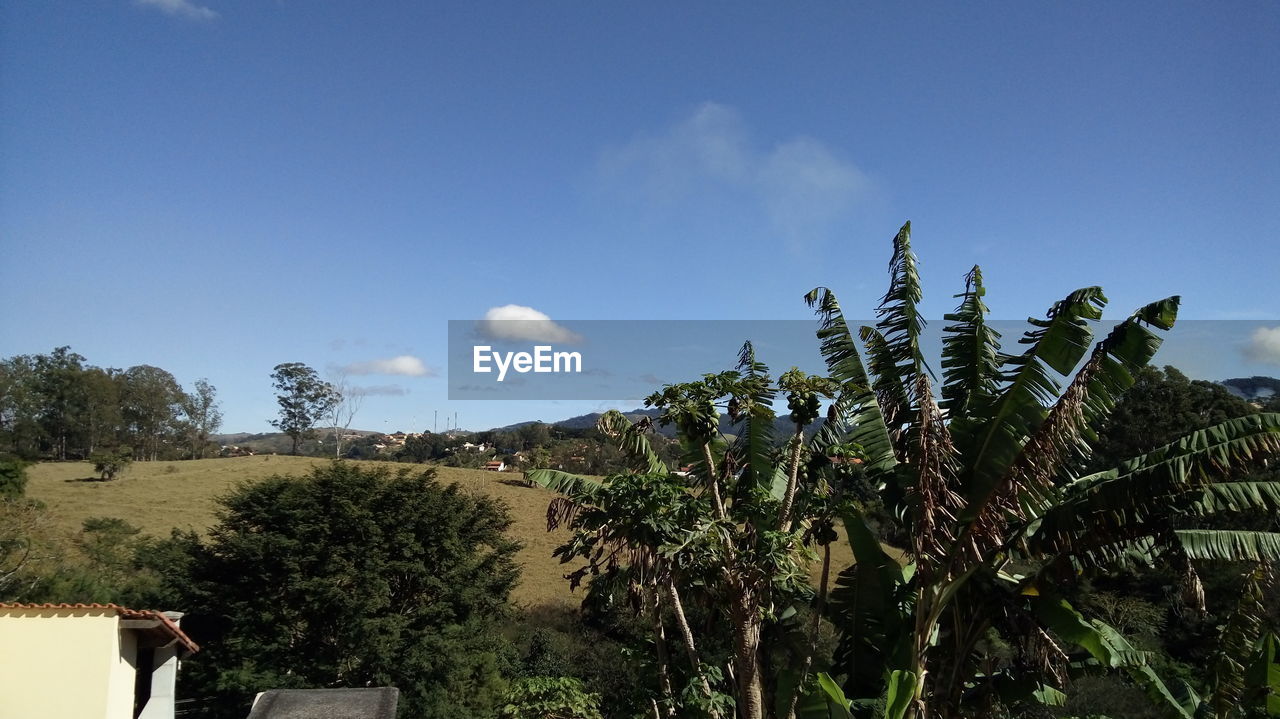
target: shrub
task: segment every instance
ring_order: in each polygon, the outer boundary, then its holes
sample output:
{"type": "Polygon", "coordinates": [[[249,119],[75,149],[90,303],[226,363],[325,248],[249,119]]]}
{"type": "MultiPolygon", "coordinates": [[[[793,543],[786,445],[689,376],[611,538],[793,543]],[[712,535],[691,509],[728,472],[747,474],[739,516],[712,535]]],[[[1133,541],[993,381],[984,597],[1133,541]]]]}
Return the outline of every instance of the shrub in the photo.
{"type": "Polygon", "coordinates": [[[109,481],[115,479],[117,475],[125,470],[133,461],[129,454],[122,452],[105,452],[97,453],[90,457],[90,461],[94,463],[94,471],[98,473],[102,481],[109,481]]]}

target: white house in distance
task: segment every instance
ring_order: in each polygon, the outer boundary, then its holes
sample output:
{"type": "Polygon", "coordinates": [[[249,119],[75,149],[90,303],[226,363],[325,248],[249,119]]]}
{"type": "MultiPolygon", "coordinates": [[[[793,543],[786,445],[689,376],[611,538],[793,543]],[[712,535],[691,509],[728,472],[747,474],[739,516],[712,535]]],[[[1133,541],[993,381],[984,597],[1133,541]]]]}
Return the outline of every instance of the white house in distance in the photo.
{"type": "Polygon", "coordinates": [[[112,604],[0,604],[0,700],[0,719],[174,719],[176,675],[180,658],[199,650],[197,645],[179,629],[180,613],[130,609],[112,604]]]}

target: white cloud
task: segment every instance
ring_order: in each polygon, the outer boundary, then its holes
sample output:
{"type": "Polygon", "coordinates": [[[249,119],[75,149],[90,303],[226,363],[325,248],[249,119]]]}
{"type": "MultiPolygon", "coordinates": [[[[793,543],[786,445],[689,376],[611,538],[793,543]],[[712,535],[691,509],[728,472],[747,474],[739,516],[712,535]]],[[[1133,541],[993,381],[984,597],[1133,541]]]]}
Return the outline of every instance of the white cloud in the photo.
{"type": "Polygon", "coordinates": [[[754,144],[737,110],[709,101],[696,108],[691,115],[657,136],[640,137],[625,145],[607,150],[601,158],[601,171],[607,178],[639,187],[642,195],[659,204],[670,204],[691,198],[711,186],[745,195],[760,208],[774,230],[794,243],[825,234],[840,220],[860,207],[874,193],[874,185],[867,175],[816,139],[798,136],[765,148],[754,144]]]}
{"type": "Polygon", "coordinates": [[[202,21],[210,21],[219,17],[218,13],[209,8],[195,4],[189,0],[135,0],[136,5],[155,9],[167,15],[202,21]]]}
{"type": "Polygon", "coordinates": [[[1244,350],[1245,357],[1256,362],[1280,366],[1280,326],[1270,328],[1260,327],[1255,330],[1244,350]]]}
{"type": "Polygon", "coordinates": [[[427,376],[435,376],[435,371],[425,365],[421,359],[410,355],[403,355],[387,359],[378,359],[350,364],[343,367],[341,371],[353,375],[396,375],[422,377],[427,376]]]}
{"type": "Polygon", "coordinates": [[[552,321],[549,316],[531,307],[510,304],[489,309],[482,320],[477,323],[477,328],[481,334],[496,340],[506,340],[557,343],[576,343],[581,341],[582,337],[552,321]]]}

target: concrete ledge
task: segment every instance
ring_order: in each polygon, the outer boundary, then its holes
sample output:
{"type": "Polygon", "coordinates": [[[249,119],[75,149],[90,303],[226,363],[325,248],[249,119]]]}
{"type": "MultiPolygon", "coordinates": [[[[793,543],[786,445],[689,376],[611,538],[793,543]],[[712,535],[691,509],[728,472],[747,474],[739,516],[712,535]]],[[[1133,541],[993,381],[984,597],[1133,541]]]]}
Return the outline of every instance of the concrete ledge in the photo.
{"type": "Polygon", "coordinates": [[[271,690],[261,693],[256,697],[248,719],[395,719],[399,693],[397,688],[391,687],[376,688],[311,689],[293,690],[271,690]]]}

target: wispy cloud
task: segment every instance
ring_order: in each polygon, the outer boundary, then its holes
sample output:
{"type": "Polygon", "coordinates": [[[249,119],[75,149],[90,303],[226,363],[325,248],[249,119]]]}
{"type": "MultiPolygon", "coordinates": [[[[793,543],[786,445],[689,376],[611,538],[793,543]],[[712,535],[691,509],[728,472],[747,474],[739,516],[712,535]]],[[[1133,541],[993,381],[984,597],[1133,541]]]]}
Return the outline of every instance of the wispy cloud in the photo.
{"type": "Polygon", "coordinates": [[[581,336],[554,322],[548,315],[531,307],[510,304],[489,309],[482,320],[477,323],[477,328],[481,335],[497,340],[546,342],[551,343],[577,343],[582,340],[581,336]]]}
{"type": "Polygon", "coordinates": [[[1280,326],[1275,327],[1259,327],[1253,333],[1248,344],[1244,348],[1244,354],[1247,359],[1256,362],[1280,366],[1280,326]]]}
{"type": "Polygon", "coordinates": [[[399,385],[392,384],[390,385],[356,386],[349,388],[349,392],[353,395],[362,397],[377,396],[404,396],[409,394],[409,390],[399,385]]]}
{"type": "Polygon", "coordinates": [[[669,204],[695,198],[710,186],[746,194],[759,207],[775,231],[796,245],[811,237],[825,235],[833,225],[863,205],[874,193],[874,184],[865,173],[814,138],[799,136],[765,147],[754,142],[740,114],[729,106],[708,102],[697,107],[690,115],[658,135],[639,137],[624,145],[606,150],[601,157],[601,169],[606,178],[638,189],[640,195],[657,204],[669,204]]]}
{"type": "Polygon", "coordinates": [[[349,364],[340,369],[347,374],[354,375],[395,375],[421,377],[437,375],[435,371],[418,358],[410,355],[403,355],[386,359],[379,359],[349,364]]]}
{"type": "Polygon", "coordinates": [[[211,21],[218,18],[219,14],[210,8],[195,4],[189,0],[134,0],[136,5],[157,10],[167,15],[200,21],[211,21]]]}

